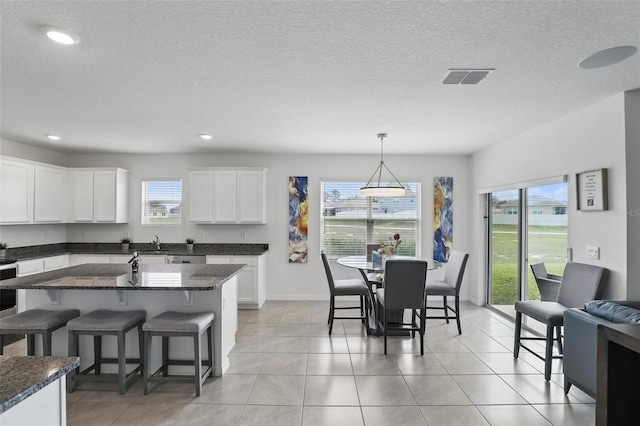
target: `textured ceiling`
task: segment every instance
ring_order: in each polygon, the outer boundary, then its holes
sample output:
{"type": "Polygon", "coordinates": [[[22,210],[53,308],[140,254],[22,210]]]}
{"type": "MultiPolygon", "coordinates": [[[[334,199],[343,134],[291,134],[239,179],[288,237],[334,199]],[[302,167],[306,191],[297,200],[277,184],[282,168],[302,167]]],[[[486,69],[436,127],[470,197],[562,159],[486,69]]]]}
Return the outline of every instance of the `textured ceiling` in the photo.
{"type": "Polygon", "coordinates": [[[197,153],[201,152],[354,153],[379,153],[378,132],[389,132],[384,153],[466,154],[477,151],[617,93],[640,87],[640,53],[611,67],[594,70],[580,70],[576,63],[599,50],[622,45],[640,46],[640,1],[394,2],[104,1],[1,1],[1,138],[71,152],[197,153]],[[448,68],[496,68],[494,72],[478,86],[443,86],[438,83],[448,68]],[[82,39],[75,47],[58,45],[45,38],[38,27],[47,24],[73,29],[82,39]],[[47,133],[61,135],[62,141],[52,143],[44,138],[47,133]],[[201,141],[198,133],[213,133],[213,141],[201,141]]]}

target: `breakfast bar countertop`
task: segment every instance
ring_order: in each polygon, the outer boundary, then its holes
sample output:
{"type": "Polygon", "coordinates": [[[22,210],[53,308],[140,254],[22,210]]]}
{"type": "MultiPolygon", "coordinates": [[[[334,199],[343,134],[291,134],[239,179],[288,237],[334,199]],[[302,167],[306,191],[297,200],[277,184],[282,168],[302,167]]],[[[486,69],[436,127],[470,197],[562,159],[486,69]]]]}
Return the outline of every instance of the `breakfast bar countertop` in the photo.
{"type": "Polygon", "coordinates": [[[57,290],[177,290],[194,291],[213,290],[220,287],[247,265],[241,264],[141,264],[138,273],[132,274],[130,264],[83,264],[38,274],[5,280],[0,283],[0,289],[34,289],[57,290]]]}
{"type": "Polygon", "coordinates": [[[79,366],[79,357],[45,357],[23,356],[0,356],[0,396],[0,414],[4,412],[79,366]]]}

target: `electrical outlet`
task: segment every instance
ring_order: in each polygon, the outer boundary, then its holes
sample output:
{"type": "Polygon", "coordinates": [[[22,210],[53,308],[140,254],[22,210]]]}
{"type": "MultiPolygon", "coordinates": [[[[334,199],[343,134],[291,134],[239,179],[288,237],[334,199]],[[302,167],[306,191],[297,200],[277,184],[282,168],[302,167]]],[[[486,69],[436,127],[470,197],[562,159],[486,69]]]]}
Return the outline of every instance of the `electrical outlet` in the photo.
{"type": "Polygon", "coordinates": [[[130,232],[128,231],[125,232],[125,237],[128,238],[130,238],[130,232]]]}
{"type": "Polygon", "coordinates": [[[588,259],[599,260],[600,258],[600,250],[598,246],[587,246],[586,249],[586,256],[588,259]]]}
{"type": "Polygon", "coordinates": [[[87,233],[85,230],[83,233],[83,238],[86,239],[87,237],[87,233]]]}
{"type": "Polygon", "coordinates": [[[246,239],[247,235],[247,233],[245,232],[241,232],[241,239],[246,239]]]}
{"type": "Polygon", "coordinates": [[[204,234],[205,233],[201,232],[200,231],[199,236],[198,238],[200,239],[204,239],[204,234]]]}

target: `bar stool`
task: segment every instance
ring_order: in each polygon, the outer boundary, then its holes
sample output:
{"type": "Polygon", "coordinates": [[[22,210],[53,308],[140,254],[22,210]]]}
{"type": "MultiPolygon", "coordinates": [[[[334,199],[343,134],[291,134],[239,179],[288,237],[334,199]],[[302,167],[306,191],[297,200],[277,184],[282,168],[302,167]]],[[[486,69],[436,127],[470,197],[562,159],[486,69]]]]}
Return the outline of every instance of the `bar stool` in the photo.
{"type": "Polygon", "coordinates": [[[125,394],[128,385],[135,377],[135,373],[142,371],[143,336],[141,328],[147,314],[144,310],[124,311],[97,310],[78,317],[68,322],[67,327],[69,334],[68,345],[68,356],[79,356],[79,335],[94,335],[94,363],[80,373],[79,367],[70,375],[68,383],[68,391],[73,392],[77,383],[89,381],[113,381],[113,377],[100,376],[102,363],[118,363],[117,381],[119,385],[119,394],[125,394]],[[125,334],[136,326],[138,330],[139,352],[140,358],[126,358],[125,334]],[[115,335],[117,340],[117,358],[102,358],[102,337],[106,335],[115,335]],[[126,373],[126,364],[138,364],[131,372],[126,373]],[[95,376],[87,376],[91,370],[95,370],[95,376]]]}
{"type": "Polygon", "coordinates": [[[195,382],[196,396],[200,396],[203,384],[208,376],[213,376],[214,364],[213,352],[214,347],[212,327],[215,315],[213,312],[189,313],[168,311],[161,314],[148,321],[143,325],[144,341],[143,379],[145,395],[149,394],[150,382],[195,382]],[[194,337],[194,360],[169,360],[169,337],[176,337],[183,336],[194,337]],[[162,366],[151,375],[151,342],[153,336],[162,336],[162,366]],[[193,365],[195,369],[193,378],[189,377],[168,376],[168,365],[193,365]],[[205,331],[207,332],[208,346],[207,344],[208,360],[203,363],[201,351],[201,338],[205,331]],[[207,367],[202,373],[203,364],[207,367]],[[162,377],[157,376],[162,372],[162,377]]]}
{"type": "Polygon", "coordinates": [[[80,311],[76,309],[56,311],[35,309],[25,311],[0,319],[0,355],[3,355],[4,335],[27,335],[27,355],[34,356],[35,334],[41,334],[43,343],[43,356],[51,356],[51,349],[52,333],[56,330],[66,325],[68,321],[80,315],[80,311]]]}

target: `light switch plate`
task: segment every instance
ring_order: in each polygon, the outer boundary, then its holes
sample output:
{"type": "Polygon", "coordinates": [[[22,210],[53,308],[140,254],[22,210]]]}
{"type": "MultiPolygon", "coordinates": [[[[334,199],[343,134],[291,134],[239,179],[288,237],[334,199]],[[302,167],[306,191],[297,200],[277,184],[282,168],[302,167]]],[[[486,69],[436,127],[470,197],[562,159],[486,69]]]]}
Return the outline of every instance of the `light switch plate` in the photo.
{"type": "Polygon", "coordinates": [[[600,258],[600,250],[598,246],[587,246],[586,249],[586,256],[588,259],[599,260],[600,258]]]}

